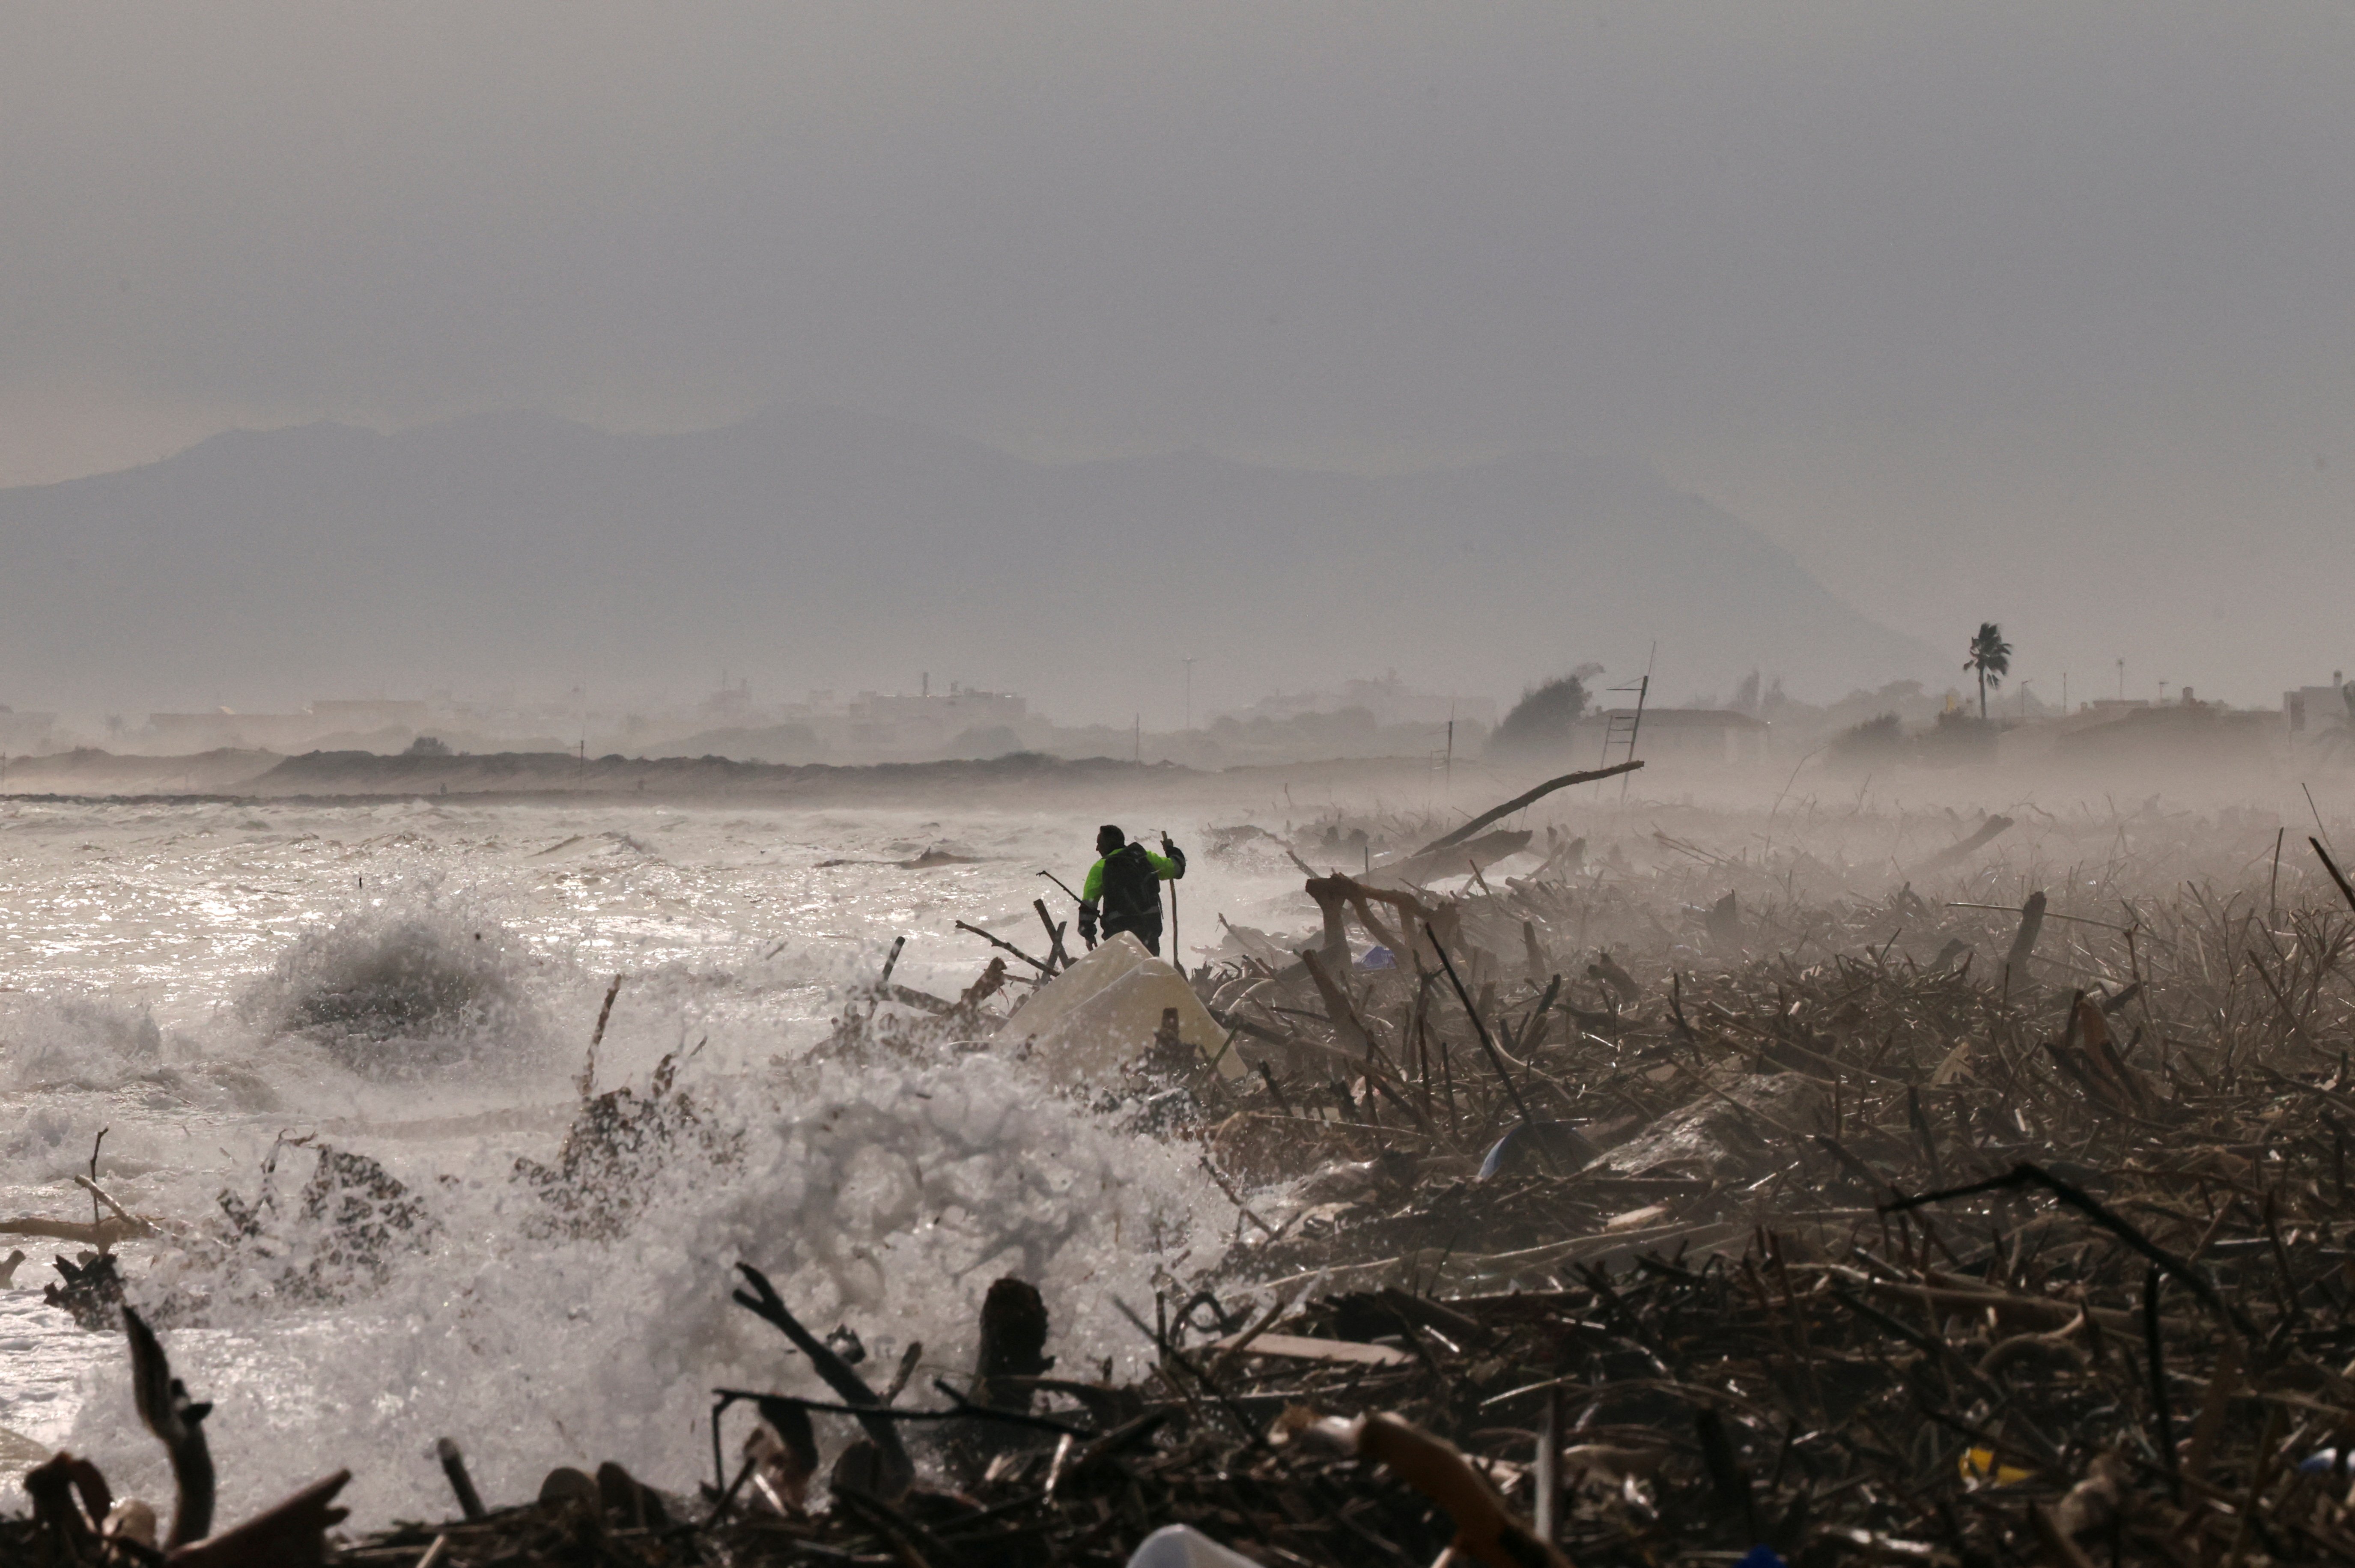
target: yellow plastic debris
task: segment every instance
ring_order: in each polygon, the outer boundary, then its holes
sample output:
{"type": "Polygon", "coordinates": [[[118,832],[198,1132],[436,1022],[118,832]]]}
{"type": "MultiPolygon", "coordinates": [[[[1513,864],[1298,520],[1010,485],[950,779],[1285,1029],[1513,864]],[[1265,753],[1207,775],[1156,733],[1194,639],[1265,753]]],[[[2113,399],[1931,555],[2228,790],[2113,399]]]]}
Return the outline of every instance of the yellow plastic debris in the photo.
{"type": "Polygon", "coordinates": [[[2012,1485],[2030,1479],[2032,1472],[2013,1466],[1998,1464],[1993,1449],[1975,1445],[1967,1450],[1957,1463],[1961,1477],[1967,1481],[1989,1482],[1998,1486],[2012,1485]]]}

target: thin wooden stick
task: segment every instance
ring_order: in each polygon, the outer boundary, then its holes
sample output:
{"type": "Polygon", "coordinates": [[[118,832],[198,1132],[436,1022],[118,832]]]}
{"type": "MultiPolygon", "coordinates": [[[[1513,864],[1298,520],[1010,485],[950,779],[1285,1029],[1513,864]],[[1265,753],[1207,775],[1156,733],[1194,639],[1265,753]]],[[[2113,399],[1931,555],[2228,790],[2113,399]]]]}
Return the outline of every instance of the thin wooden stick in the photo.
{"type": "MultiPolygon", "coordinates": [[[[132,1213],[94,1181],[80,1175],[74,1175],[71,1179],[92,1195],[95,1203],[102,1203],[137,1235],[153,1235],[160,1233],[155,1222],[132,1213]]],[[[103,1221],[93,1221],[93,1230],[103,1228],[103,1221]]]]}
{"type": "Polygon", "coordinates": [[[470,1522],[486,1518],[486,1511],[467,1469],[462,1451],[453,1439],[445,1436],[436,1440],[435,1447],[436,1456],[458,1502],[463,1515],[470,1522]]]}
{"type": "Polygon", "coordinates": [[[94,1139],[89,1164],[89,1179],[93,1199],[92,1225],[98,1224],[101,1218],[99,1207],[99,1196],[95,1186],[101,1146],[111,1128],[101,1128],[94,1139]]]}
{"type": "Polygon", "coordinates": [[[617,973],[611,982],[594,1028],[578,1087],[581,1095],[584,1100],[592,1096],[597,1051],[601,1043],[623,976],[617,973]]]}
{"type": "Polygon", "coordinates": [[[2309,836],[2309,843],[2317,854],[2351,908],[2355,908],[2355,885],[2351,885],[2318,837],[2309,836]]]}
{"type": "Polygon", "coordinates": [[[1012,954],[1043,975],[1051,976],[1053,972],[1050,965],[1031,956],[1018,947],[986,932],[962,921],[954,922],[955,928],[980,937],[993,945],[1012,954]]]}
{"type": "Polygon", "coordinates": [[[2286,836],[2286,827],[2277,829],[2276,841],[2274,850],[2268,898],[2268,926],[2272,925],[2277,914],[2277,894],[2281,853],[2286,836]]]}
{"type": "MultiPolygon", "coordinates": [[[[914,1468],[892,1420],[885,1414],[883,1402],[842,1358],[810,1332],[793,1316],[765,1275],[751,1264],[739,1261],[738,1269],[751,1288],[735,1290],[732,1300],[779,1328],[809,1360],[813,1368],[855,1412],[863,1429],[885,1456],[895,1497],[913,1479],[914,1468]]],[[[891,1413],[905,1420],[909,1413],[891,1413]]]]}
{"type": "Polygon", "coordinates": [[[1553,1160],[1537,1129],[1536,1119],[1497,1051],[1485,1024],[1429,922],[1424,928],[1440,957],[1442,965],[1472,1022],[1484,1051],[1510,1099],[1529,1131],[1531,1143],[1550,1171],[1553,1160]]]}
{"type": "Polygon", "coordinates": [[[1050,961],[1057,968],[1070,968],[1071,962],[1062,944],[1062,929],[1054,922],[1043,898],[1034,901],[1033,906],[1041,920],[1050,942],[1050,961]]]}

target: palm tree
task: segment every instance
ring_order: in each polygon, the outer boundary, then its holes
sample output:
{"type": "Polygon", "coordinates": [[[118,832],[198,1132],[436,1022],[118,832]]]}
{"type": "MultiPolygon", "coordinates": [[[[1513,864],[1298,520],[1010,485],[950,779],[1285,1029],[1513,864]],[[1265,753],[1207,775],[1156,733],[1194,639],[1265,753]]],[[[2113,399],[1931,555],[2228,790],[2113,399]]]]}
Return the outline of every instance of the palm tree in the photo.
{"type": "Polygon", "coordinates": [[[2002,637],[1997,623],[1983,623],[1968,646],[1969,656],[1962,667],[1977,675],[1982,721],[1987,718],[1987,691],[1992,687],[1999,688],[2003,677],[2009,673],[2009,661],[2012,648],[2002,637]]]}

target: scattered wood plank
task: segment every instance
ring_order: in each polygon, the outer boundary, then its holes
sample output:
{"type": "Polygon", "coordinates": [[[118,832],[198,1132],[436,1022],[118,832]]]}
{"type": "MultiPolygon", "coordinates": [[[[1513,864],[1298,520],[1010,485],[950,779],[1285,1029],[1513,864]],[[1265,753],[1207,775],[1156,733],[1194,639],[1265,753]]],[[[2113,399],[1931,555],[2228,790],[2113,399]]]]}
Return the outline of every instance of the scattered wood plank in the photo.
{"type": "Polygon", "coordinates": [[[1309,1338],[1278,1333],[1263,1333],[1248,1339],[1241,1334],[1211,1343],[1210,1349],[1222,1350],[1231,1346],[1241,1354],[1282,1358],[1290,1360],[1381,1367],[1412,1365],[1416,1357],[1402,1349],[1384,1345],[1309,1338]]]}

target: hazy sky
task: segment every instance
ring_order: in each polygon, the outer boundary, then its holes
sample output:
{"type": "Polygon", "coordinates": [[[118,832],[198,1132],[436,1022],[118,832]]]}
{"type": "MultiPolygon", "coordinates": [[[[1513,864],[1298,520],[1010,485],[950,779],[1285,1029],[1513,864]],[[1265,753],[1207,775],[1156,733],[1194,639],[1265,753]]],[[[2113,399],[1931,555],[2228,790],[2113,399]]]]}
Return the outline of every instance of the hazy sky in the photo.
{"type": "Polygon", "coordinates": [[[486,408],[539,408],[622,428],[692,428],[784,400],[907,415],[1044,457],[1187,447],[1331,465],[1400,467],[1527,446],[1635,453],[1791,546],[1836,592],[1941,646],[2000,618],[2042,696],[2157,679],[2258,700],[2355,657],[2355,5],[1973,4],[1284,5],[0,5],[0,483],[42,482],[155,457],[221,428],[332,417],[389,428],[486,408]]]}

